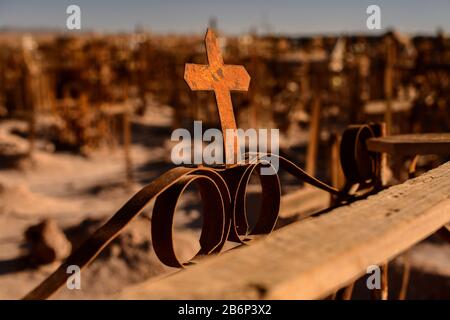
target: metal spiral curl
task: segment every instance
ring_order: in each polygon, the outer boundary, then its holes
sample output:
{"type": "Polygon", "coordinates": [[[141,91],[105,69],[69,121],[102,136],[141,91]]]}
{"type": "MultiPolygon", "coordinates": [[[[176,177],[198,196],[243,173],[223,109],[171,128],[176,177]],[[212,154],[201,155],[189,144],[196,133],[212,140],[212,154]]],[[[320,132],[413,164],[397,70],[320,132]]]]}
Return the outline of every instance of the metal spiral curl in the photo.
{"type": "Polygon", "coordinates": [[[277,172],[270,162],[271,157],[278,157],[279,167],[299,180],[331,193],[341,199],[348,199],[348,190],[355,184],[366,187],[374,185],[379,171],[378,156],[368,152],[365,143],[368,138],[375,136],[374,130],[366,125],[350,127],[344,134],[341,144],[341,156],[342,166],[347,182],[343,190],[339,190],[322,182],[309,174],[288,159],[272,154],[246,154],[247,163],[224,168],[213,168],[201,166],[192,168],[177,167],[164,173],[137,193],[113,216],[90,237],[52,274],[27,295],[23,299],[46,299],[63,285],[70,275],[66,273],[68,265],[76,265],[82,268],[89,264],[135,217],[139,215],[149,202],[155,200],[152,216],[151,231],[153,247],[160,261],[168,266],[182,268],[196,257],[219,253],[227,241],[242,243],[247,242],[249,236],[254,235],[269,234],[274,228],[278,218],[281,196],[280,180],[277,172]],[[191,260],[182,262],[178,259],[175,253],[172,233],[174,216],[178,201],[188,186],[193,183],[196,185],[200,193],[204,216],[200,239],[200,250],[191,260]],[[250,178],[254,172],[258,174],[262,190],[262,203],[258,220],[250,231],[246,211],[246,193],[250,178]],[[263,166],[274,169],[273,175],[261,175],[259,170],[263,166]]]}

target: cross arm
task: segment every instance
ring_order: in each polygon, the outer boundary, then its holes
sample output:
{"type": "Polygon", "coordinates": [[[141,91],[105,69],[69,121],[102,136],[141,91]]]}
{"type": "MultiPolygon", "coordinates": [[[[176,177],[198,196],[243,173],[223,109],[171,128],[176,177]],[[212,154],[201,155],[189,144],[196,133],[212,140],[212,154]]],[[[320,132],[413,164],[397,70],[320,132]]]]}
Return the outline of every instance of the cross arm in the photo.
{"type": "Polygon", "coordinates": [[[207,65],[191,64],[189,63],[185,65],[185,69],[184,78],[190,89],[195,91],[200,90],[206,91],[207,90],[213,90],[213,84],[211,80],[211,73],[207,65]]]}
{"type": "MultiPolygon", "coordinates": [[[[243,66],[235,65],[225,65],[224,67],[218,70],[223,70],[223,75],[225,84],[229,90],[236,91],[248,91],[250,80],[250,76],[246,70],[243,66]]],[[[220,71],[216,72],[220,75],[220,71]]]]}

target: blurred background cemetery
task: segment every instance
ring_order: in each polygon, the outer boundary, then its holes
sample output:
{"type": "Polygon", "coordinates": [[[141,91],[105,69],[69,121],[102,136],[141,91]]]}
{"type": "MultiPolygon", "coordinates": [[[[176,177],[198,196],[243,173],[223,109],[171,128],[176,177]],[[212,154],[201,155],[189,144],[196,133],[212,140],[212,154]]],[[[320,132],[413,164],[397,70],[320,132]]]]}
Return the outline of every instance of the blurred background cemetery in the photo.
{"type": "MultiPolygon", "coordinates": [[[[65,31],[30,30],[8,28],[0,29],[0,298],[19,298],[45,277],[70,250],[117,210],[132,195],[144,185],[171,167],[171,132],[177,128],[192,128],[193,120],[202,120],[204,128],[220,128],[213,92],[192,92],[183,79],[185,62],[207,64],[202,33],[188,34],[169,33],[163,34],[138,27],[129,32],[102,33],[94,30],[72,33],[65,31]],[[36,237],[47,232],[57,247],[55,256],[49,257],[36,248],[36,237]]],[[[450,37],[438,25],[431,34],[407,34],[390,27],[375,33],[329,33],[301,36],[252,30],[235,35],[221,30],[219,17],[211,16],[207,25],[218,33],[225,63],[243,65],[251,76],[249,92],[232,94],[235,115],[239,128],[276,128],[280,130],[280,153],[288,157],[322,180],[336,184],[330,170],[333,145],[348,124],[386,121],[390,134],[410,133],[449,132],[450,125],[450,37]]],[[[59,297],[102,298],[125,286],[169,270],[158,263],[151,249],[149,211],[131,225],[127,232],[114,241],[86,273],[85,288],[82,292],[62,293],[59,297]]],[[[419,245],[411,255],[413,266],[412,280],[420,288],[409,293],[415,298],[450,298],[450,250],[434,238],[419,245]]],[[[201,221],[200,213],[194,204],[197,196],[193,191],[183,200],[176,226],[180,253],[188,255],[194,251],[201,221]]],[[[441,157],[423,157],[418,168],[429,169],[447,160],[441,157]]],[[[283,175],[284,193],[300,187],[283,175]]],[[[284,217],[280,223],[287,223],[296,217],[284,217]]],[[[327,206],[327,201],[322,199],[318,207],[327,206]]]]}

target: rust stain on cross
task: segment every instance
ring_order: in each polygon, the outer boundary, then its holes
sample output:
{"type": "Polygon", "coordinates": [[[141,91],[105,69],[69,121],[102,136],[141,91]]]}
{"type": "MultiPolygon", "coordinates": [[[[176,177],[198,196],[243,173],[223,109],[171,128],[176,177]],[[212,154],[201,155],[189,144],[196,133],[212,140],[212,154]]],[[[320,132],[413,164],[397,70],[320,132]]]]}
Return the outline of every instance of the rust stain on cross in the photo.
{"type": "Polygon", "coordinates": [[[247,91],[250,83],[250,77],[243,66],[233,65],[225,65],[223,59],[216,36],[212,30],[208,29],[205,40],[208,61],[209,65],[190,64],[186,64],[184,78],[191,90],[198,91],[214,91],[219,113],[220,121],[223,134],[225,151],[225,159],[227,164],[234,163],[234,157],[237,153],[238,147],[238,143],[237,134],[234,134],[232,139],[227,139],[227,130],[234,130],[230,132],[236,133],[237,128],[235,119],[233,109],[230,91],[247,91]]]}

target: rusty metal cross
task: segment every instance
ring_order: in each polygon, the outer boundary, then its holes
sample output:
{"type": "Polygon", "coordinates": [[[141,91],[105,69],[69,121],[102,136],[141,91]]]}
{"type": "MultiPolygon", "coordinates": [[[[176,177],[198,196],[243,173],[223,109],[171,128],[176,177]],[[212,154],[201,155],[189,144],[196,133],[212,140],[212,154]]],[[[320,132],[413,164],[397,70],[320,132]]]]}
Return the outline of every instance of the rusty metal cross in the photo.
{"type": "Polygon", "coordinates": [[[247,91],[250,83],[250,77],[243,66],[231,65],[224,65],[223,58],[220,51],[218,40],[212,30],[208,29],[205,39],[206,48],[209,65],[190,64],[186,64],[184,78],[191,90],[198,91],[214,91],[218,108],[221,125],[224,141],[226,163],[233,163],[238,146],[237,134],[233,135],[234,139],[227,139],[227,130],[231,130],[235,133],[237,128],[235,119],[233,109],[230,91],[247,91]]]}

